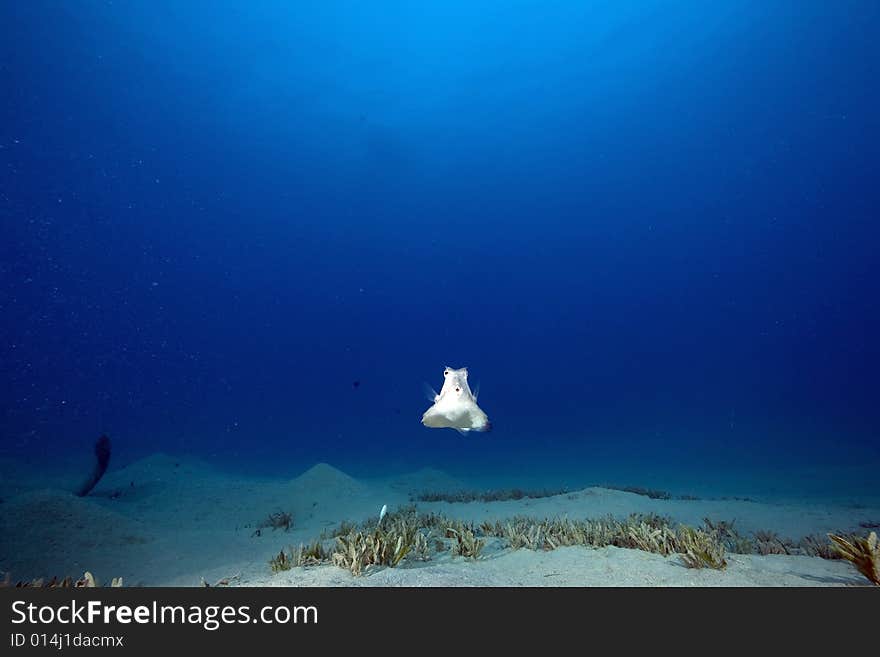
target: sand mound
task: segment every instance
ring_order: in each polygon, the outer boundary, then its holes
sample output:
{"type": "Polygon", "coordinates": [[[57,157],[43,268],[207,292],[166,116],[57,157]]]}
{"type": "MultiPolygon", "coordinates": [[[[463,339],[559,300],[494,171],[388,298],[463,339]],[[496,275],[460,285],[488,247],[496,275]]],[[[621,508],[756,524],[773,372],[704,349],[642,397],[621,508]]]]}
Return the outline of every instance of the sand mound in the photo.
{"type": "Polygon", "coordinates": [[[160,453],[137,460],[115,470],[112,466],[98,486],[112,487],[117,486],[129,486],[133,481],[135,485],[153,482],[161,482],[181,478],[197,476],[201,479],[211,476],[217,476],[216,472],[207,464],[199,460],[175,457],[160,453]]]}
{"type": "Polygon", "coordinates": [[[369,485],[356,480],[343,472],[325,463],[319,463],[286,484],[280,499],[284,502],[278,506],[295,512],[295,528],[306,529],[316,535],[322,530],[333,526],[344,520],[361,521],[372,515],[377,515],[383,504],[387,503],[393,505],[400,502],[389,497],[385,491],[377,490],[369,485]]]}
{"type": "Polygon", "coordinates": [[[81,575],[84,569],[95,569],[106,563],[108,553],[128,553],[149,543],[152,539],[146,528],[138,522],[103,507],[94,501],[59,490],[38,490],[24,493],[4,502],[0,523],[0,570],[11,572],[15,578],[30,578],[44,576],[81,575]]]}
{"type": "Polygon", "coordinates": [[[359,495],[365,492],[366,486],[343,472],[325,463],[318,463],[310,468],[290,482],[290,491],[305,494],[325,493],[329,492],[334,495],[359,495]]]}

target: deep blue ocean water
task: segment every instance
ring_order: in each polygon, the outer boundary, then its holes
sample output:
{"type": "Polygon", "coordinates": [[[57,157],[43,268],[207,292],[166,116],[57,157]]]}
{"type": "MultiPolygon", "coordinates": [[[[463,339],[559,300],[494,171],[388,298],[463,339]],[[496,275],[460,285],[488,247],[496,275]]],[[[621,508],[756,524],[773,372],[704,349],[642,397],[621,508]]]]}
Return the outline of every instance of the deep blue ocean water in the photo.
{"type": "Polygon", "coordinates": [[[433,467],[488,481],[639,484],[685,489],[773,489],[821,493],[875,491],[880,462],[879,160],[880,156],[880,4],[873,2],[611,2],[222,2],[3,2],[0,13],[0,454],[50,468],[87,463],[95,437],[106,431],[114,442],[114,466],[160,451],[254,472],[290,477],[319,460],[359,476],[433,467]],[[469,436],[421,427],[424,382],[439,388],[444,366],[468,367],[494,432],[469,436]]]}

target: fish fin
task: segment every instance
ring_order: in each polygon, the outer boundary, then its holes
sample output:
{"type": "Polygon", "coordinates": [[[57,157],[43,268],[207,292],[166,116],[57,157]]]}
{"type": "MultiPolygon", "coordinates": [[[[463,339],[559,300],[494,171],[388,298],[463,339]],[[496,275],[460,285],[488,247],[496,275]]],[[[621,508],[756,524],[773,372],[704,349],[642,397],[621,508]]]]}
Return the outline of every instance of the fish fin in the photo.
{"type": "Polygon", "coordinates": [[[462,436],[467,436],[469,431],[471,430],[467,429],[463,429],[455,428],[456,431],[462,436]]]}
{"type": "Polygon", "coordinates": [[[437,392],[427,383],[423,383],[423,387],[424,393],[426,397],[431,403],[435,403],[439,396],[437,392]]]}
{"type": "Polygon", "coordinates": [[[474,401],[477,401],[480,390],[480,384],[476,382],[474,389],[472,390],[473,398],[474,396],[474,401]]]}

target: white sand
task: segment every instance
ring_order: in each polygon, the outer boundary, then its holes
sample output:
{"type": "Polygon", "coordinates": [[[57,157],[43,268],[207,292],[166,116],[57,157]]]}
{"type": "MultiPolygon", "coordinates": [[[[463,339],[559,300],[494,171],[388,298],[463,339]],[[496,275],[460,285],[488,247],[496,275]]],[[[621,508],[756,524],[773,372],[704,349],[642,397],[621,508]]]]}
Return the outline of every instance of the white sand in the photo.
{"type": "MultiPolygon", "coordinates": [[[[374,568],[360,578],[332,565],[297,569],[271,574],[267,559],[291,544],[311,541],[343,520],[360,521],[377,514],[384,503],[391,509],[409,502],[411,492],[461,489],[464,484],[441,472],[431,469],[385,480],[358,480],[322,463],[292,479],[264,479],[224,473],[199,462],[159,454],[108,473],[90,497],[79,498],[68,492],[70,479],[28,478],[21,468],[14,468],[15,478],[0,482],[4,495],[0,508],[0,571],[10,571],[14,579],[74,575],[90,569],[100,580],[122,575],[127,585],[171,585],[194,586],[238,574],[235,584],[261,586],[781,586],[863,585],[867,582],[848,563],[803,556],[728,555],[729,566],[723,571],[685,569],[677,555],[665,557],[631,549],[570,547],[548,552],[507,549],[500,540],[490,538],[481,558],[475,562],[442,553],[425,562],[405,563],[397,568],[374,568]],[[288,532],[263,528],[256,536],[255,527],[272,512],[281,510],[294,513],[294,528],[288,532]]],[[[654,500],[636,494],[599,488],[546,498],[486,503],[419,503],[420,510],[438,511],[463,520],[484,521],[512,516],[593,518],[611,514],[621,517],[634,512],[656,512],[696,526],[707,516],[715,520],[734,520],[743,534],[765,528],[796,540],[806,535],[859,530],[859,522],[880,520],[880,507],[860,508],[816,501],[780,504],[724,500],[654,500]]]]}

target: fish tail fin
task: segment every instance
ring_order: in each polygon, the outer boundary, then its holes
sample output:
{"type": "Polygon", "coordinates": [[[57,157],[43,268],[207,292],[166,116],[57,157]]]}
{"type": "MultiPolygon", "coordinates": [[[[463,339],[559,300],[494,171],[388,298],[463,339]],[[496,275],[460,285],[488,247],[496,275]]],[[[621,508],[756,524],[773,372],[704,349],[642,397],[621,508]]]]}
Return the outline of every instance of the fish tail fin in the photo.
{"type": "Polygon", "coordinates": [[[432,403],[436,402],[439,395],[429,384],[423,382],[423,390],[426,397],[428,401],[432,403]]]}

